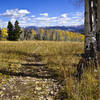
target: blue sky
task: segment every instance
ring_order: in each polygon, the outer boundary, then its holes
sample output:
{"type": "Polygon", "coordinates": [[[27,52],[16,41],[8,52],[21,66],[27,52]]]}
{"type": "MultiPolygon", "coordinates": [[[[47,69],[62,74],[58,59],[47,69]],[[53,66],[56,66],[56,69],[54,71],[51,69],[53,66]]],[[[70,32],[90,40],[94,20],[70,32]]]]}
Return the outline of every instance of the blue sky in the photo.
{"type": "Polygon", "coordinates": [[[1,0],[0,3],[0,27],[6,27],[9,20],[13,23],[14,23],[17,19],[22,27],[27,26],[65,26],[80,25],[84,23],[84,6],[82,3],[80,7],[78,4],[76,6],[75,3],[76,5],[75,1],[77,0],[1,0]]]}

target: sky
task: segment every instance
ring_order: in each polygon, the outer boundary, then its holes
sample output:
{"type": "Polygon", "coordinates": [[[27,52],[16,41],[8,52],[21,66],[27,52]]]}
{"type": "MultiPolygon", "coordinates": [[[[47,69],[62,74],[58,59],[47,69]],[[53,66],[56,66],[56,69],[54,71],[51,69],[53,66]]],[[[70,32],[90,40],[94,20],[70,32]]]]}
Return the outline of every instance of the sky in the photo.
{"type": "Polygon", "coordinates": [[[18,20],[20,24],[21,27],[32,26],[37,26],[41,27],[50,26],[75,26],[84,24],[84,4],[79,4],[75,2],[77,0],[1,0],[0,3],[0,27],[6,27],[8,22],[9,21],[10,21],[14,24],[15,21],[18,20]]]}

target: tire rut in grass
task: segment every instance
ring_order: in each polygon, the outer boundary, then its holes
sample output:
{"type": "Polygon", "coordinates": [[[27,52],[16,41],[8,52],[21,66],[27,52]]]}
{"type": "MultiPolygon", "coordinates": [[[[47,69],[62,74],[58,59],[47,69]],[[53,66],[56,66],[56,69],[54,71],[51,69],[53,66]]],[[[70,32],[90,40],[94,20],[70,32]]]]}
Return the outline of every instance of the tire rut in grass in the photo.
{"type": "MultiPolygon", "coordinates": [[[[57,95],[61,86],[60,85],[56,79],[55,80],[53,75],[52,77],[51,71],[47,66],[46,68],[46,64],[43,64],[41,60],[42,60],[41,57],[42,56],[36,55],[32,56],[28,58],[27,58],[26,62],[21,64],[22,65],[20,71],[17,73],[12,72],[12,74],[10,71],[10,77],[7,82],[8,83],[4,84],[2,84],[2,89],[0,91],[0,98],[3,100],[59,100],[61,99],[57,98],[57,95]]],[[[5,79],[4,82],[5,83],[5,79]]]]}

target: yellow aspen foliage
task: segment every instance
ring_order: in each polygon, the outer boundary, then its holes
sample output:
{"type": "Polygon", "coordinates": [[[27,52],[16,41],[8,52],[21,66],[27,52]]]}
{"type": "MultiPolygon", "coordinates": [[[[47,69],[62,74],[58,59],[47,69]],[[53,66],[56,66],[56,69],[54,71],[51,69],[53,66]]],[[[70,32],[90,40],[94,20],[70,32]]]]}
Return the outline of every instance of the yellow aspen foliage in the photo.
{"type": "Polygon", "coordinates": [[[72,32],[66,31],[65,33],[67,37],[68,40],[75,41],[82,41],[80,42],[84,41],[85,36],[83,34],[72,32]]]}
{"type": "Polygon", "coordinates": [[[24,30],[24,28],[21,28],[22,33],[24,30]]]}
{"type": "Polygon", "coordinates": [[[8,36],[7,29],[6,28],[2,28],[1,30],[0,39],[2,40],[6,40],[7,36],[8,36]]]}
{"type": "Polygon", "coordinates": [[[46,30],[46,34],[48,35],[49,34],[49,30],[46,30]]]}
{"type": "Polygon", "coordinates": [[[32,29],[32,31],[31,29],[32,35],[36,35],[36,31],[32,29]]]}
{"type": "Polygon", "coordinates": [[[65,31],[61,30],[60,31],[60,37],[61,41],[64,41],[64,35],[65,31]]]}
{"type": "Polygon", "coordinates": [[[39,30],[40,34],[44,34],[45,30],[44,32],[44,29],[41,29],[39,30]]]}
{"type": "Polygon", "coordinates": [[[46,32],[45,32],[48,39],[50,36],[50,30],[46,30],[46,32]]]}
{"type": "Polygon", "coordinates": [[[70,39],[70,32],[68,31],[66,31],[66,34],[69,41],[70,39]]]}
{"type": "Polygon", "coordinates": [[[84,41],[85,37],[84,35],[80,35],[81,39],[81,41],[84,41]]]}

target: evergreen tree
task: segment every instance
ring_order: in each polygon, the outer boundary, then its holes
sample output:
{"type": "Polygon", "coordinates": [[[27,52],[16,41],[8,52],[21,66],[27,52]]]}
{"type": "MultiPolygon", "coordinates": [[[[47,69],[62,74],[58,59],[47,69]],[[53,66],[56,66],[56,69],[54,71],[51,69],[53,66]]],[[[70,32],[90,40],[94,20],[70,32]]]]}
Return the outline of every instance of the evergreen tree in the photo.
{"type": "Polygon", "coordinates": [[[9,20],[7,28],[8,32],[8,40],[13,41],[14,39],[14,28],[11,22],[9,20]]]}
{"type": "Polygon", "coordinates": [[[14,33],[15,37],[14,35],[14,40],[18,40],[19,39],[22,32],[20,26],[19,27],[19,23],[16,19],[16,21],[14,25],[14,33]]]}

